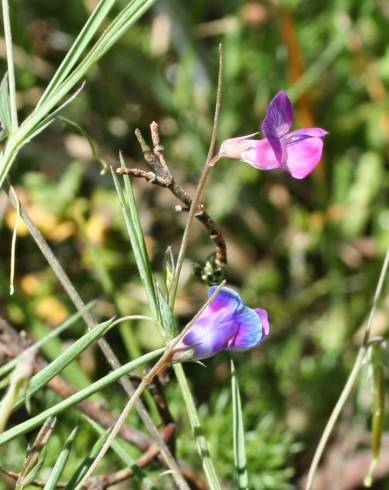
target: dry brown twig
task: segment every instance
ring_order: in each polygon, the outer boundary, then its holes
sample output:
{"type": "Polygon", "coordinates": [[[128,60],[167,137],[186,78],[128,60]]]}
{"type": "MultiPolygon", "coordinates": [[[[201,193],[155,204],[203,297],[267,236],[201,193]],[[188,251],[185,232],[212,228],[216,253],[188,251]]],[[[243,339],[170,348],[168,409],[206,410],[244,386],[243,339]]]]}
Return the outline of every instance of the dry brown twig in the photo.
{"type": "MultiPolygon", "coordinates": [[[[139,129],[134,132],[136,136],[143,153],[145,161],[152,168],[152,172],[136,168],[118,168],[114,171],[120,175],[128,175],[139,178],[143,178],[149,183],[166,188],[184,205],[184,208],[180,206],[175,207],[179,211],[188,211],[192,203],[192,199],[188,194],[175,180],[166,162],[163,152],[163,147],[160,142],[159,129],[157,122],[150,123],[150,131],[154,149],[150,149],[139,129]]],[[[220,266],[224,266],[227,261],[227,253],[225,241],[221,231],[216,223],[205,210],[203,205],[199,204],[195,217],[204,225],[215,244],[215,263],[220,266]]]]}

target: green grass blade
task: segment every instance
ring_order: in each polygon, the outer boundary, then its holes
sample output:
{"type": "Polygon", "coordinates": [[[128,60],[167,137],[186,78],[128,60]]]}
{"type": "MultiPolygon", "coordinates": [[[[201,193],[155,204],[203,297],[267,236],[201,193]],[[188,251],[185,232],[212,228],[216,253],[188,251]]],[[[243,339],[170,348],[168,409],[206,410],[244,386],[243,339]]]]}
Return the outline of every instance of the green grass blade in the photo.
{"type": "Polygon", "coordinates": [[[11,112],[9,96],[8,79],[8,73],[6,73],[3,78],[0,85],[0,121],[3,127],[1,135],[2,137],[6,136],[11,133],[11,112]]]}
{"type": "Polygon", "coordinates": [[[149,260],[144,242],[143,234],[141,229],[134,195],[133,194],[131,184],[128,178],[125,182],[126,188],[126,196],[117,177],[112,171],[112,175],[124,218],[128,234],[136,262],[146,293],[152,313],[155,318],[159,318],[158,304],[154,284],[149,260]]]}
{"type": "Polygon", "coordinates": [[[0,446],[20,435],[30,431],[44,422],[48,417],[56,415],[71,407],[124,376],[128,374],[142,365],[152,360],[164,352],[164,348],[160,348],[149,353],[120,367],[119,369],[111,372],[102,378],[83,389],[73,395],[24,422],[0,434],[0,446]]]}
{"type": "Polygon", "coordinates": [[[76,488],[77,484],[84,476],[96,457],[99,452],[101,448],[104,444],[109,434],[109,430],[106,430],[99,438],[92,448],[88,455],[84,459],[76,470],[72,477],[67,484],[63,490],[73,490],[76,488]]]}
{"type": "MultiPolygon", "coordinates": [[[[37,391],[44,386],[54,377],[59,373],[69,364],[82,352],[95,341],[107,332],[113,321],[112,319],[98,325],[93,329],[89,331],[80,338],[69,348],[64,351],[61,355],[31,378],[29,385],[29,396],[33,395],[37,391]]],[[[25,398],[24,396],[20,396],[15,405],[16,408],[22,405],[25,398]]]]}
{"type": "Polygon", "coordinates": [[[233,360],[231,360],[231,385],[232,401],[233,423],[233,436],[234,458],[236,477],[239,490],[248,490],[249,486],[247,468],[247,464],[245,446],[245,438],[243,416],[240,395],[238,382],[235,368],[233,360]]]}
{"type": "Polygon", "coordinates": [[[59,455],[57,460],[43,489],[44,490],[55,490],[58,482],[63,472],[71,452],[71,450],[78,430],[76,426],[72,431],[66,442],[64,447],[59,455]]]}
{"type": "Polygon", "coordinates": [[[199,455],[201,459],[203,468],[207,481],[210,490],[221,490],[221,488],[213,462],[209,450],[209,446],[202,427],[200,421],[192,395],[182,364],[176,364],[173,366],[184,400],[189,420],[195,439],[199,455]]]}
{"type": "MultiPolygon", "coordinates": [[[[111,448],[127,467],[131,469],[134,473],[134,477],[142,484],[142,486],[150,490],[157,490],[157,488],[147,475],[143,469],[137,465],[135,461],[131,457],[128,452],[124,447],[122,443],[118,439],[112,440],[111,448]]],[[[94,421],[88,418],[86,418],[96,432],[101,435],[105,432],[103,428],[94,421]]]]}
{"type": "Polygon", "coordinates": [[[0,188],[1,188],[16,157],[21,147],[31,139],[31,135],[39,124],[83,78],[90,68],[109,50],[131,25],[135,23],[144,12],[149,9],[156,0],[134,0],[125,7],[122,10],[111,23],[85,57],[68,76],[50,95],[23,123],[9,138],[0,159],[0,188]]]}
{"type": "Polygon", "coordinates": [[[34,138],[43,131],[58,118],[63,111],[69,104],[73,102],[82,90],[85,84],[83,83],[80,87],[57,108],[46,117],[37,124],[32,132],[30,132],[28,138],[29,140],[34,138]]]}
{"type": "Polygon", "coordinates": [[[93,12],[90,16],[80,32],[58,68],[52,78],[49,84],[42,95],[39,101],[38,106],[42,104],[50,95],[65,79],[77,63],[90,42],[104,21],[116,0],[100,0],[100,1],[93,12]]]}
{"type": "MultiPolygon", "coordinates": [[[[82,316],[85,311],[89,311],[94,305],[94,303],[90,303],[81,309],[70,317],[68,319],[53,330],[50,331],[47,335],[28,347],[28,349],[37,350],[45,344],[54,338],[58,336],[71,326],[82,316]]],[[[0,378],[4,376],[14,369],[23,354],[23,353],[14,358],[10,361],[0,367],[0,378]]]]}

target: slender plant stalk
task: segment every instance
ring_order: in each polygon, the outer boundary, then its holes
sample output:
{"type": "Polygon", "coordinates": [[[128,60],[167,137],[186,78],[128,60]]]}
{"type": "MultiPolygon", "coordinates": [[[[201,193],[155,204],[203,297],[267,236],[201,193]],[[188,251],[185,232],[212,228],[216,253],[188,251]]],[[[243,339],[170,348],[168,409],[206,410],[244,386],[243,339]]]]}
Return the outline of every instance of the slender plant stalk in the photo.
{"type": "Polygon", "coordinates": [[[339,416],[352,390],[364,361],[367,352],[370,334],[376,311],[379,299],[381,295],[389,264],[389,245],[388,245],[373,300],[362,343],[350,374],[339,398],[334,408],[323,432],[313,458],[308,474],[306,486],[306,490],[311,490],[316,472],[322,455],[339,416]]]}
{"type": "Polygon", "coordinates": [[[12,44],[12,35],[11,28],[9,7],[8,0],[2,0],[2,11],[3,17],[4,35],[5,41],[7,62],[8,74],[9,95],[10,103],[10,109],[11,131],[12,133],[17,130],[18,126],[18,121],[16,101],[16,86],[15,81],[14,62],[12,44]]]}
{"type": "Polygon", "coordinates": [[[183,235],[171,287],[169,294],[169,305],[173,310],[180,275],[185,255],[189,240],[191,229],[202,195],[208,177],[210,172],[219,159],[219,156],[212,157],[215,148],[222,96],[222,89],[224,62],[223,46],[219,44],[219,68],[217,90],[215,110],[210,144],[206,161],[197,186],[196,192],[191,205],[183,235]]]}
{"type": "MultiPolygon", "coordinates": [[[[90,312],[85,310],[85,305],[80,296],[44,238],[22,205],[20,207],[21,216],[25,223],[31,235],[36,243],[63,287],[69,296],[78,311],[82,311],[82,316],[88,328],[93,329],[96,323],[90,312]]],[[[139,399],[136,404],[136,408],[141,418],[152,437],[158,445],[166,465],[171,471],[178,485],[186,485],[186,482],[176,461],[165,442],[160,435],[157,428],[143,404],[139,399]]],[[[99,339],[98,344],[104,355],[111,366],[115,370],[120,367],[120,362],[111,347],[105,339],[99,339]]],[[[128,377],[124,376],[119,380],[121,384],[129,397],[133,395],[134,389],[128,377]]],[[[8,192],[8,199],[15,208],[17,204],[12,194],[8,192]]]]}
{"type": "MultiPolygon", "coordinates": [[[[183,338],[194,323],[210,303],[216,296],[225,283],[224,280],[216,289],[193,318],[185,327],[179,335],[169,343],[165,351],[161,357],[153,367],[142,380],[127,403],[104,444],[86,473],[83,478],[78,484],[75,490],[81,489],[84,483],[92,474],[108,450],[134,405],[155,377],[158,374],[171,363],[174,350],[177,345],[183,338]]],[[[187,485],[185,486],[180,486],[180,488],[189,489],[187,485]]],[[[219,487],[211,486],[211,489],[219,487]]]]}

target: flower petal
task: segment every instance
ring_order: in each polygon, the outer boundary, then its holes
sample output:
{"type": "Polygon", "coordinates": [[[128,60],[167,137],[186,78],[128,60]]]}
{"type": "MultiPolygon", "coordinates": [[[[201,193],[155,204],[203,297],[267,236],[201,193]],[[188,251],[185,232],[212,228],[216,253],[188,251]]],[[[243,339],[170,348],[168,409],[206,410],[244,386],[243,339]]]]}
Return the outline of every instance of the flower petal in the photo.
{"type": "Polygon", "coordinates": [[[275,156],[274,150],[267,139],[261,139],[259,140],[250,140],[252,146],[249,150],[243,151],[240,155],[240,159],[245,162],[248,163],[256,168],[263,170],[269,170],[279,168],[282,166],[275,156]]]}
{"type": "Polygon", "coordinates": [[[197,320],[188,333],[182,340],[182,344],[194,347],[193,358],[196,359],[203,359],[211,356],[227,348],[230,341],[233,338],[237,335],[239,328],[239,324],[235,321],[233,316],[229,316],[221,321],[216,320],[217,315],[207,317],[203,317],[197,320]]]}
{"type": "Polygon", "coordinates": [[[241,152],[251,148],[252,144],[258,141],[249,139],[259,133],[253,133],[249,135],[226,139],[222,144],[219,151],[219,155],[225,157],[229,158],[240,159],[241,152]]]}
{"type": "Polygon", "coordinates": [[[290,132],[287,137],[287,143],[292,142],[296,138],[300,139],[306,137],[316,137],[321,138],[327,135],[328,133],[327,131],[321,128],[303,128],[290,132]]]}
{"type": "Polygon", "coordinates": [[[279,163],[283,163],[285,159],[285,151],[283,143],[281,139],[288,133],[293,123],[293,110],[292,105],[286,92],[281,91],[273,98],[269,105],[264,119],[261,128],[269,142],[279,163]]]}
{"type": "Polygon", "coordinates": [[[225,350],[236,351],[240,351],[250,349],[259,344],[265,335],[263,329],[261,320],[255,310],[244,305],[234,316],[234,320],[238,326],[237,334],[229,341],[228,346],[225,350]]]}
{"type": "Polygon", "coordinates": [[[289,172],[295,179],[303,179],[313,171],[318,164],[321,158],[323,146],[323,140],[320,138],[308,138],[293,142],[287,144],[287,160],[286,165],[289,172]]]}
{"type": "Polygon", "coordinates": [[[268,314],[266,310],[261,308],[256,308],[255,311],[259,317],[261,321],[265,336],[268,336],[270,332],[270,325],[268,319],[268,314]]]}
{"type": "MultiPolygon", "coordinates": [[[[226,287],[223,287],[212,300],[204,312],[209,309],[213,313],[218,312],[224,315],[229,314],[233,314],[239,306],[243,304],[243,301],[238,293],[231,289],[226,287]]],[[[212,296],[212,295],[217,288],[217,286],[213,286],[208,289],[208,297],[212,296]]]]}

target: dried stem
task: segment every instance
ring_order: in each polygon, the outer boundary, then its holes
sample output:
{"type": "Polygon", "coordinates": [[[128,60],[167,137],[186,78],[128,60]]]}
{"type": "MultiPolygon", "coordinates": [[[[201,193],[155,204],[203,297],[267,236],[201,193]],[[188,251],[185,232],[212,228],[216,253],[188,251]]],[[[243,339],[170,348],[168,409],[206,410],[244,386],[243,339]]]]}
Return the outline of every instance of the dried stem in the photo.
{"type": "MultiPolygon", "coordinates": [[[[79,311],[85,308],[85,304],[76,290],[62,267],[44,238],[31,219],[24,207],[20,205],[20,213],[30,233],[55,274],[77,309],[79,311]]],[[[139,414],[153,438],[157,443],[160,448],[161,454],[166,464],[171,471],[174,478],[177,484],[180,488],[188,488],[187,484],[178,465],[166,444],[160,436],[158,430],[141,400],[137,400],[136,407],[139,414]]],[[[107,360],[113,369],[119,369],[120,363],[112,349],[106,340],[102,338],[98,340],[98,344],[107,360]]],[[[134,389],[128,377],[122,377],[119,381],[130,398],[134,394],[134,389]]],[[[88,328],[92,329],[96,324],[90,312],[84,309],[82,316],[88,328]]],[[[16,208],[17,204],[12,194],[7,188],[7,195],[12,205],[16,208]]]]}
{"type": "MultiPolygon", "coordinates": [[[[114,171],[120,175],[128,175],[139,178],[143,178],[149,183],[169,189],[175,197],[180,200],[184,207],[177,208],[181,211],[188,211],[191,207],[192,203],[192,199],[184,189],[177,183],[166,162],[163,152],[163,148],[160,142],[158,123],[152,122],[150,126],[151,135],[153,143],[153,152],[148,146],[139,130],[134,131],[140,145],[146,161],[154,171],[146,171],[135,168],[118,168],[114,171]]],[[[227,256],[226,245],[221,231],[216,223],[204,209],[203,204],[198,204],[195,216],[206,228],[210,237],[215,242],[215,260],[217,264],[224,265],[227,261],[227,256]]]]}
{"type": "Polygon", "coordinates": [[[24,485],[24,480],[37,462],[41,452],[47,443],[54,429],[57,419],[54,417],[49,417],[44,423],[34,441],[31,447],[27,450],[27,454],[21,471],[20,472],[17,479],[15,489],[22,489],[24,485]]]}

